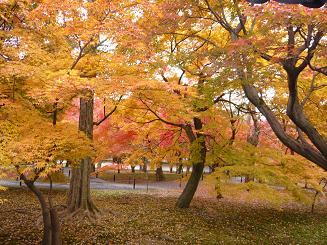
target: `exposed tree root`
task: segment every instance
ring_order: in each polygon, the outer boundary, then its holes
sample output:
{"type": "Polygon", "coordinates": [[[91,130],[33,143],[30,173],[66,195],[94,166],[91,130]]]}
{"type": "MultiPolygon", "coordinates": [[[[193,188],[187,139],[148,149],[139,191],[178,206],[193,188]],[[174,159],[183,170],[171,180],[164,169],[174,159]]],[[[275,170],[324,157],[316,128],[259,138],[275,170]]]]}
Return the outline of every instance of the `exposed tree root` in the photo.
{"type": "Polygon", "coordinates": [[[69,222],[74,221],[72,220],[83,221],[81,220],[86,221],[92,223],[97,223],[102,216],[101,214],[102,214],[97,208],[95,209],[84,209],[80,208],[72,212],[70,212],[67,208],[64,213],[65,214],[64,219],[69,222]]]}

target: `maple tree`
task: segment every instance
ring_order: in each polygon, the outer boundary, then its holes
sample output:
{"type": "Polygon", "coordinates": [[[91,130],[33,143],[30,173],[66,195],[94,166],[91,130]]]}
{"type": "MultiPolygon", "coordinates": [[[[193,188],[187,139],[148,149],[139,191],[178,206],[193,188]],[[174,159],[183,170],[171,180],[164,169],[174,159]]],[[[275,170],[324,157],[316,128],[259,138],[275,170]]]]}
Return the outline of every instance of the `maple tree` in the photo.
{"type": "MultiPolygon", "coordinates": [[[[116,54],[114,50],[119,42],[123,39],[128,46],[129,39],[123,38],[122,32],[118,32],[126,19],[122,20],[124,13],[118,11],[125,10],[129,14],[129,7],[133,6],[132,1],[122,5],[120,1],[114,2],[99,1],[78,3],[73,4],[69,1],[49,2],[45,1],[36,4],[27,3],[26,17],[22,21],[21,25],[13,34],[19,44],[25,44],[10,48],[17,54],[25,56],[16,65],[12,62],[2,71],[9,74],[5,69],[14,70],[16,78],[20,74],[24,79],[29,72],[30,74],[23,86],[28,90],[26,94],[30,100],[34,101],[34,106],[43,111],[49,111],[58,114],[69,107],[73,98],[80,96],[79,130],[84,132],[91,140],[93,135],[93,125],[98,126],[104,122],[117,108],[117,104],[121,99],[124,92],[124,83],[129,82],[132,76],[140,71],[140,69],[126,69],[122,64],[127,61],[122,55],[116,54]],[[106,100],[105,105],[113,101],[114,106],[109,111],[105,111],[102,118],[93,121],[93,103],[95,93],[106,100]],[[113,28],[113,23],[121,23],[113,28]]],[[[89,193],[89,174],[92,168],[90,157],[82,161],[80,167],[73,169],[71,183],[71,190],[68,200],[68,210],[73,213],[82,209],[87,209],[94,215],[98,210],[92,203],[89,193]]]]}
{"type": "MultiPolygon", "coordinates": [[[[312,83],[300,106],[296,88],[298,74],[305,68],[310,69],[323,74],[325,68],[317,64],[311,64],[314,54],[317,55],[316,62],[322,62],[325,51],[324,40],[318,48],[318,44],[322,39],[324,26],[323,22],[314,19],[321,16],[325,10],[310,10],[295,6],[279,6],[272,4],[268,7],[257,7],[253,8],[240,2],[223,2],[203,1],[193,2],[177,1],[172,4],[165,1],[155,4],[145,4],[144,18],[138,23],[154,39],[153,48],[155,53],[160,53],[160,58],[167,57],[160,61],[154,56],[156,67],[163,69],[157,72],[165,82],[169,82],[164,73],[168,63],[173,67],[178,67],[182,72],[180,77],[175,84],[180,85],[184,74],[188,73],[200,77],[195,83],[203,97],[209,94],[208,100],[198,99],[194,110],[207,110],[208,104],[215,104],[220,102],[224,99],[222,94],[232,88],[239,91],[243,90],[245,95],[257,108],[264,115],[278,137],[288,148],[323,167],[325,161],[324,138],[304,116],[303,107],[315,90],[324,89],[323,80],[312,79],[319,85],[312,83]],[[285,73],[289,77],[288,84],[294,84],[295,88],[290,86],[287,114],[288,118],[279,114],[283,119],[294,123],[299,134],[297,140],[289,136],[279,122],[272,109],[264,103],[263,96],[271,103],[275,102],[269,97],[271,93],[286,95],[287,87],[281,84],[285,73]],[[292,38],[284,50],[285,38],[283,25],[292,38]],[[274,61],[268,68],[262,59],[274,61]],[[272,13],[277,14],[281,18],[271,20],[272,13]],[[299,42],[298,47],[298,52],[294,51],[295,41],[299,42]],[[254,84],[260,84],[260,96],[254,84]],[[268,31],[277,32],[280,36],[270,35],[268,31]],[[266,46],[260,47],[266,43],[274,43],[270,48],[266,46]],[[161,45],[166,45],[167,51],[163,53],[161,45]],[[301,65],[297,68],[298,60],[304,60],[301,65]],[[282,64],[286,72],[280,69],[278,63],[282,64]],[[157,18],[149,25],[149,19],[153,20],[153,15],[157,18]],[[262,8],[266,11],[257,14],[262,8]],[[216,90],[212,94],[213,86],[216,90]],[[291,25],[289,16],[292,16],[291,25]],[[302,58],[302,53],[307,56],[302,58]],[[306,134],[307,140],[302,135],[306,134]],[[295,33],[299,37],[293,37],[295,33]],[[309,139],[311,144],[307,143],[309,139]]],[[[177,127],[182,125],[165,119],[144,103],[157,119],[177,127]]],[[[259,131],[255,128],[252,136],[248,140],[256,145],[259,131]]],[[[175,85],[171,88],[174,93],[182,93],[175,85]]],[[[234,121],[232,118],[232,131],[235,135],[234,121]]],[[[258,119],[251,114],[255,124],[258,119]]],[[[322,133],[324,127],[318,124],[322,133]]],[[[322,79],[323,75],[313,75],[322,79]]],[[[325,105],[321,104],[319,110],[325,105]]]]}
{"type": "Polygon", "coordinates": [[[263,193],[277,194],[271,186],[283,186],[299,199],[308,200],[307,190],[303,190],[302,185],[308,185],[318,193],[323,193],[325,173],[317,167],[303,160],[300,155],[326,170],[326,81],[326,12],[325,8],[312,10],[299,6],[287,6],[271,3],[264,6],[251,6],[244,1],[135,1],[5,1],[0,3],[0,70],[1,74],[0,115],[0,163],[6,166],[14,166],[28,187],[38,198],[43,212],[44,228],[44,244],[61,244],[59,228],[50,197],[48,203],[34,184],[39,177],[50,177],[60,169],[62,160],[68,160],[73,168],[67,203],[71,217],[81,213],[93,219],[99,211],[92,201],[90,193],[90,174],[93,162],[109,154],[126,160],[132,166],[141,164],[146,172],[148,164],[156,168],[159,180],[163,177],[161,164],[163,160],[173,164],[192,166],[192,173],[175,206],[182,208],[189,207],[198,186],[205,164],[215,170],[213,177],[219,176],[219,191],[222,195],[232,189],[234,194],[245,190],[264,199],[263,193]],[[246,177],[246,183],[230,189],[230,177],[246,177]],[[267,128],[268,124],[277,137],[287,148],[279,144],[267,128]],[[79,134],[75,125],[78,120],[79,134]],[[273,144],[266,139],[273,138],[273,144]]]}
{"type": "MultiPolygon", "coordinates": [[[[315,82],[307,92],[308,97],[312,95],[314,90],[325,89],[323,82],[324,70],[323,63],[325,51],[324,36],[325,21],[320,18],[324,15],[325,9],[313,10],[305,9],[299,6],[282,6],[271,3],[268,7],[250,7],[240,2],[232,3],[228,2],[214,3],[210,1],[199,1],[197,4],[178,2],[171,6],[169,23],[166,17],[165,25],[172,22],[172,12],[174,17],[181,22],[177,30],[173,30],[174,34],[180,36],[182,42],[199,42],[199,50],[204,46],[210,51],[204,51],[208,58],[214,60],[209,68],[218,70],[224,67],[229,73],[226,78],[236,82],[239,81],[247,97],[264,115],[281,141],[292,150],[323,167],[325,160],[325,143],[323,129],[316,131],[320,125],[313,125],[304,115],[304,109],[299,98],[298,76],[301,74],[308,73],[310,69],[321,74],[317,76],[315,82]],[[255,84],[259,84],[268,90],[278,91],[283,86],[273,87],[279,83],[263,83],[271,79],[275,81],[280,80],[285,74],[288,78],[289,96],[287,114],[289,118],[306,136],[311,143],[307,145],[306,141],[293,139],[286,134],[268,104],[261,98],[255,84]],[[262,59],[272,61],[271,66],[265,67],[266,63],[262,59]],[[281,18],[271,20],[272,12],[281,18]],[[258,10],[263,8],[262,14],[258,14],[258,10]],[[261,47],[268,42],[271,46],[261,47]],[[276,31],[280,36],[270,34],[276,31]],[[283,65],[281,70],[277,64],[283,65]],[[313,60],[317,64],[312,64],[313,60]]],[[[167,33],[173,33],[169,29],[161,30],[161,25],[154,34],[167,33]]],[[[323,103],[317,108],[324,108],[323,103]]],[[[168,8],[163,3],[162,8],[168,8]]],[[[173,28],[177,26],[172,24],[173,28]]]]}
{"type": "Polygon", "coordinates": [[[62,169],[61,161],[65,159],[69,160],[73,165],[86,155],[95,155],[93,146],[85,137],[77,132],[76,126],[66,122],[62,122],[55,125],[49,120],[44,118],[40,113],[34,111],[32,105],[18,97],[16,101],[7,103],[1,110],[2,115],[7,115],[5,120],[0,120],[0,130],[2,137],[1,142],[0,161],[3,167],[15,167],[19,177],[36,196],[38,198],[42,211],[44,231],[43,238],[43,244],[61,244],[60,231],[60,226],[55,207],[53,206],[51,198],[51,188],[48,197],[48,203],[43,193],[35,186],[35,182],[41,177],[48,177],[51,181],[51,176],[62,169]],[[27,112],[31,117],[24,116],[27,112]]]}

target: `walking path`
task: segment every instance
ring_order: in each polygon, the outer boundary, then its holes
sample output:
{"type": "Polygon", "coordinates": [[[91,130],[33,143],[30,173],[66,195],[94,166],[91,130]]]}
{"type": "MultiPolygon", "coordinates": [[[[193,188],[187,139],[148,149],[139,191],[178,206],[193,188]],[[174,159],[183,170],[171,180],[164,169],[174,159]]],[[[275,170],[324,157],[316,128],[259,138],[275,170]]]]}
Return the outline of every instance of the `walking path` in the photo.
{"type": "MultiPolygon", "coordinates": [[[[109,182],[104,180],[92,177],[90,179],[90,185],[91,189],[102,190],[132,190],[133,188],[133,184],[115,183],[109,182]]],[[[172,182],[152,182],[148,184],[148,189],[151,190],[159,190],[176,189],[180,189],[179,184],[180,183],[171,181],[172,182]]],[[[0,179],[0,186],[11,187],[18,187],[20,186],[20,182],[15,180],[12,180],[0,179]]],[[[53,183],[53,189],[69,189],[69,184],[61,183],[53,183]]],[[[137,183],[136,181],[135,189],[138,190],[146,190],[147,188],[147,184],[145,183],[137,183]]],[[[49,183],[45,182],[34,182],[37,187],[45,188],[49,188],[49,183]]],[[[22,186],[26,186],[25,185],[22,181],[22,186]]]]}

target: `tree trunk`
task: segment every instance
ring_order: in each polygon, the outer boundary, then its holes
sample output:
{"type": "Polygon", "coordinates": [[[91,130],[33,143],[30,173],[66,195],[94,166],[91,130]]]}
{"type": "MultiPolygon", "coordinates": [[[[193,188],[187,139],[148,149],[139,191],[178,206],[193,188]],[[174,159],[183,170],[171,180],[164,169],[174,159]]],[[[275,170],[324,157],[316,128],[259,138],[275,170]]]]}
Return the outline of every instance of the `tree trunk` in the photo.
{"type": "Polygon", "coordinates": [[[301,142],[297,140],[292,138],[292,137],[285,133],[282,126],[273,112],[259,95],[257,89],[253,85],[243,82],[242,86],[246,96],[252,104],[256,106],[259,111],[266,117],[267,121],[270,125],[275,134],[283,144],[297,153],[321,167],[325,170],[327,170],[327,160],[322,153],[316,149],[311,145],[307,143],[301,142]]]}
{"type": "Polygon", "coordinates": [[[60,231],[60,225],[58,217],[56,211],[53,209],[50,210],[44,197],[40,190],[34,185],[34,182],[25,179],[24,181],[27,186],[35,195],[38,199],[41,207],[43,220],[43,232],[42,245],[60,245],[62,244],[60,231]]]}
{"type": "Polygon", "coordinates": [[[52,198],[52,178],[50,174],[48,176],[50,182],[50,186],[48,196],[48,200],[50,211],[51,224],[51,228],[52,234],[51,233],[52,240],[52,244],[62,244],[61,233],[60,224],[58,216],[57,211],[53,205],[52,198]]]}
{"type": "MultiPolygon", "coordinates": [[[[256,147],[258,146],[259,142],[260,129],[259,124],[259,116],[257,116],[254,112],[250,112],[250,117],[251,117],[249,121],[250,128],[250,132],[247,138],[247,142],[252,145],[256,147]],[[251,120],[252,118],[253,125],[251,125],[251,120]]],[[[249,107],[249,109],[251,109],[252,110],[254,108],[249,107]]]]}
{"type": "Polygon", "coordinates": [[[143,172],[147,173],[145,172],[147,172],[147,168],[148,162],[147,158],[143,157],[142,156],[143,165],[143,169],[142,167],[143,172]]]}
{"type": "Polygon", "coordinates": [[[158,167],[156,169],[156,180],[159,181],[163,181],[165,178],[163,173],[162,166],[158,167]]]}
{"type": "MultiPolygon", "coordinates": [[[[177,207],[182,208],[188,208],[192,200],[197,188],[203,172],[205,159],[203,158],[205,146],[202,145],[202,160],[196,163],[193,163],[193,167],[191,175],[182,193],[178,199],[176,205],[177,207]]],[[[192,155],[195,154],[199,154],[194,152],[190,154],[192,155]]]]}
{"type": "Polygon", "coordinates": [[[131,172],[134,173],[135,173],[135,166],[131,166],[131,172]]]}
{"type": "MultiPolygon", "coordinates": [[[[310,37],[310,46],[308,49],[308,54],[301,64],[298,64],[300,54],[296,55],[293,52],[295,40],[295,31],[293,26],[289,24],[288,33],[288,48],[291,55],[280,62],[287,73],[288,93],[289,91],[286,115],[290,118],[297,128],[298,128],[306,135],[309,140],[309,142],[303,137],[299,140],[295,139],[289,135],[283,130],[282,126],[272,110],[259,95],[258,91],[255,86],[250,83],[247,78],[251,76],[251,69],[248,75],[244,70],[239,70],[239,77],[242,82],[242,87],[246,96],[253,105],[266,117],[267,121],[278,138],[283,144],[295,152],[316,164],[326,170],[327,170],[327,143],[326,139],[315,127],[305,115],[303,109],[303,105],[300,104],[298,96],[298,78],[300,74],[309,64],[314,55],[314,52],[323,36],[323,32],[319,31],[315,35],[310,37]]],[[[237,37],[232,35],[233,40],[237,39],[237,37]]]]}
{"type": "Polygon", "coordinates": [[[91,199],[90,192],[90,180],[91,158],[86,156],[81,162],[79,168],[72,168],[72,177],[70,183],[70,188],[68,196],[68,212],[73,213],[79,210],[89,211],[95,215],[98,210],[93,203],[91,199]]]}
{"type": "Polygon", "coordinates": [[[190,171],[190,166],[186,166],[186,176],[190,171]]]}
{"type": "MultiPolygon", "coordinates": [[[[90,157],[86,157],[80,161],[80,166],[72,169],[72,176],[70,182],[70,187],[68,197],[68,211],[71,213],[75,213],[80,210],[89,211],[94,215],[98,210],[91,200],[90,193],[90,173],[92,170],[92,163],[90,157]]],[[[80,97],[80,109],[79,126],[79,130],[85,133],[88,138],[92,140],[93,138],[93,96],[94,98],[93,91],[87,90],[84,97],[80,97]]]]}
{"type": "Polygon", "coordinates": [[[62,243],[61,233],[60,224],[57,211],[53,206],[50,210],[51,223],[52,231],[52,245],[58,245],[62,244],[62,243]]]}
{"type": "Polygon", "coordinates": [[[183,164],[179,164],[177,171],[177,174],[181,174],[183,171],[183,164]]]}
{"type": "Polygon", "coordinates": [[[205,136],[201,133],[202,125],[202,121],[198,118],[194,118],[195,129],[199,133],[194,134],[190,126],[185,128],[186,132],[191,143],[192,144],[190,152],[192,167],[192,172],[190,177],[182,193],[178,199],[176,205],[179,208],[188,208],[192,200],[197,188],[203,172],[206,155],[205,136]]]}
{"type": "MultiPolygon", "coordinates": [[[[229,144],[232,145],[233,145],[234,142],[236,138],[237,130],[236,124],[237,120],[232,117],[230,120],[231,130],[231,136],[229,140],[229,144]]],[[[233,114],[232,115],[233,117],[233,114]]]]}

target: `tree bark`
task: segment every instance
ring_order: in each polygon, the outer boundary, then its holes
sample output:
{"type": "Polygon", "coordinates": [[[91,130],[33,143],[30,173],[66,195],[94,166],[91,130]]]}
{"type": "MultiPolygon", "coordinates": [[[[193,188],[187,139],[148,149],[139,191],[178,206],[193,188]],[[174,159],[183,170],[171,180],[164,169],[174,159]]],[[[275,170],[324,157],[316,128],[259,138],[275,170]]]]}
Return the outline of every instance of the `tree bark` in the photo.
{"type": "Polygon", "coordinates": [[[292,150],[297,153],[321,167],[325,170],[327,170],[327,160],[321,152],[316,149],[310,144],[301,142],[294,139],[285,133],[282,126],[274,114],[271,110],[259,95],[255,87],[249,83],[243,82],[242,86],[246,96],[250,101],[265,117],[275,134],[283,144],[292,150]]]}
{"type": "MultiPolygon", "coordinates": [[[[95,215],[98,210],[91,200],[90,191],[90,174],[92,170],[92,162],[90,157],[86,157],[80,161],[80,166],[72,169],[72,176],[70,182],[70,187],[68,195],[68,211],[73,214],[79,210],[88,211],[95,215]]],[[[88,138],[92,140],[93,138],[93,118],[94,96],[93,91],[87,90],[84,96],[80,98],[80,109],[79,126],[79,130],[85,133],[88,138]]]]}
{"type": "Polygon", "coordinates": [[[233,118],[230,119],[231,131],[231,136],[229,140],[229,144],[232,145],[233,145],[234,142],[236,138],[237,133],[237,129],[236,124],[237,120],[233,118]]]}
{"type": "Polygon", "coordinates": [[[142,158],[143,164],[142,168],[143,172],[147,173],[145,172],[147,172],[147,168],[148,162],[147,158],[143,157],[142,158]]]}
{"type": "Polygon", "coordinates": [[[247,138],[247,142],[252,145],[256,147],[258,146],[259,142],[260,129],[259,124],[259,119],[257,115],[256,116],[254,112],[250,112],[250,118],[249,122],[250,128],[250,132],[247,138]],[[253,124],[251,127],[251,120],[252,119],[253,124]]]}
{"type": "MultiPolygon", "coordinates": [[[[287,134],[271,109],[259,95],[255,86],[249,83],[247,77],[252,75],[250,70],[249,74],[239,69],[239,77],[242,82],[242,86],[246,96],[255,107],[264,115],[275,134],[283,144],[295,152],[316,164],[326,170],[327,170],[327,143],[326,139],[314,126],[306,117],[303,111],[303,106],[299,103],[298,92],[298,78],[300,74],[309,64],[315,53],[315,50],[323,36],[323,31],[318,31],[314,36],[312,33],[307,35],[306,42],[311,43],[298,53],[294,53],[294,49],[296,40],[295,36],[296,32],[293,26],[289,24],[288,29],[288,56],[280,62],[287,73],[287,78],[289,94],[286,114],[296,126],[299,129],[306,135],[310,142],[308,142],[303,138],[299,140],[293,138],[287,134]],[[305,58],[299,56],[306,50],[305,58]],[[302,63],[298,64],[301,59],[302,63]]],[[[310,26],[308,26],[308,31],[309,33],[310,26]]],[[[272,58],[264,58],[268,60],[272,58]]]]}
{"type": "Polygon", "coordinates": [[[297,87],[299,86],[297,84],[299,72],[294,71],[294,67],[291,71],[287,69],[288,78],[289,96],[287,108],[287,115],[299,129],[303,131],[313,144],[321,153],[327,160],[327,142],[324,138],[311,123],[306,117],[303,112],[303,109],[299,102],[297,87]]]}
{"type": "Polygon", "coordinates": [[[165,178],[163,172],[162,166],[158,167],[156,169],[156,180],[159,181],[163,181],[165,178]]]}
{"type": "Polygon", "coordinates": [[[205,136],[201,133],[202,125],[202,121],[198,118],[193,118],[194,122],[195,130],[197,130],[197,134],[194,134],[190,126],[186,127],[185,129],[191,144],[196,144],[196,146],[191,148],[190,156],[190,160],[192,164],[192,172],[190,177],[182,193],[178,199],[175,207],[182,208],[188,208],[192,200],[197,188],[203,172],[206,155],[206,151],[205,136]]]}
{"type": "Polygon", "coordinates": [[[190,166],[186,166],[186,176],[190,171],[190,166]]]}
{"type": "Polygon", "coordinates": [[[179,164],[177,170],[177,174],[181,174],[183,171],[183,164],[179,164]]]}
{"type": "Polygon", "coordinates": [[[60,230],[60,225],[59,220],[57,214],[55,210],[49,208],[45,199],[43,195],[39,189],[35,186],[33,181],[30,181],[26,179],[24,179],[24,181],[27,186],[35,195],[38,199],[41,207],[42,212],[43,224],[43,232],[42,245],[62,245],[60,230]]]}

